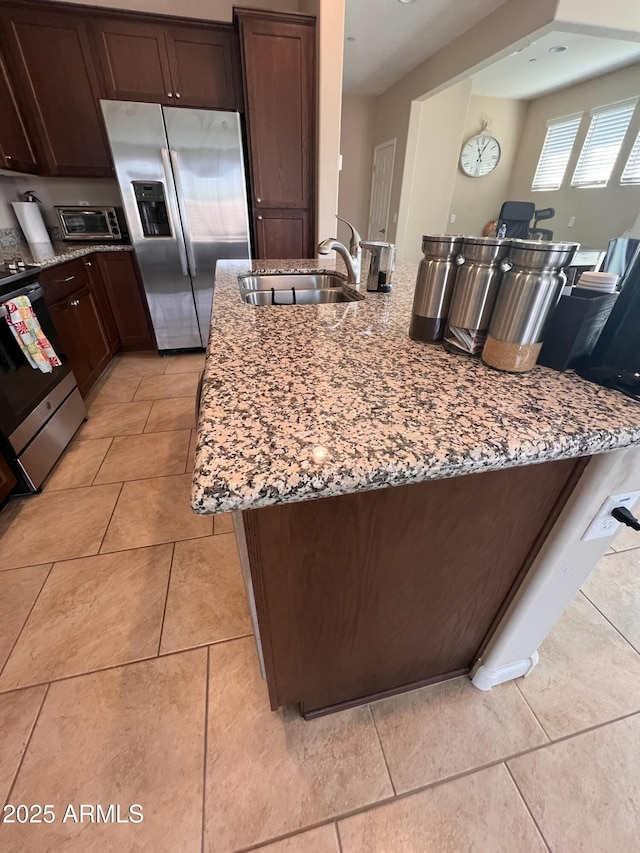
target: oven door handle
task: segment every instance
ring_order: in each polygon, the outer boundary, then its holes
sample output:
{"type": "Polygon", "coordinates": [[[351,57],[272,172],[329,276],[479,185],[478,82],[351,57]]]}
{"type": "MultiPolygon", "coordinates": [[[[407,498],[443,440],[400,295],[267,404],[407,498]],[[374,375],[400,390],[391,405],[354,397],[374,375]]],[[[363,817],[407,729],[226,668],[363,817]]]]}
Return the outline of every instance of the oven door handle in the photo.
{"type": "MultiPolygon", "coordinates": [[[[36,301],[44,296],[44,291],[41,285],[37,284],[34,286],[25,288],[6,294],[1,297],[3,303],[10,301],[18,296],[28,296],[31,302],[36,301]]],[[[8,312],[4,304],[0,304],[0,318],[5,318],[8,316],[8,312]]]]}

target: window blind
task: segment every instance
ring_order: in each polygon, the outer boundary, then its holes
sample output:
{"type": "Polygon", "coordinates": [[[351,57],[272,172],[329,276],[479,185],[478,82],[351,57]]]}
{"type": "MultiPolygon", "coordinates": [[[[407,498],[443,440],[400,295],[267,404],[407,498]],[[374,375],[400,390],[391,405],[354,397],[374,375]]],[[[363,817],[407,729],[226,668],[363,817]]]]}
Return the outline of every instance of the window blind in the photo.
{"type": "Polygon", "coordinates": [[[582,119],[582,115],[556,120],[549,123],[545,139],[532,184],[532,190],[556,190],[561,187],[578,130],[582,119]]]}
{"type": "Polygon", "coordinates": [[[640,132],[639,132],[622,174],[621,179],[621,184],[640,184],[640,132]]]}
{"type": "Polygon", "coordinates": [[[636,102],[626,103],[597,111],[592,116],[588,133],[581,151],[571,184],[574,187],[597,187],[606,186],[610,177],[636,106],[636,102]]]}

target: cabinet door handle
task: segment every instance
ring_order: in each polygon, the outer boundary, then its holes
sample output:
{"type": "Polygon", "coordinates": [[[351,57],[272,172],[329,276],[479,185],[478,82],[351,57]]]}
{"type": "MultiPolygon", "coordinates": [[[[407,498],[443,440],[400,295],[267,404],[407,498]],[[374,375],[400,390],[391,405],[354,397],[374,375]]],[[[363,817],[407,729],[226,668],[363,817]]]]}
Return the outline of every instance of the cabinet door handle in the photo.
{"type": "Polygon", "coordinates": [[[59,281],[63,282],[67,282],[72,280],[76,277],[73,275],[71,275],[59,281]]]}
{"type": "Polygon", "coordinates": [[[12,159],[13,158],[9,155],[5,155],[5,159],[8,161],[11,161],[12,159]]]}
{"type": "Polygon", "coordinates": [[[263,216],[262,215],[258,215],[257,218],[257,220],[262,220],[263,218],[263,216]]]}
{"type": "Polygon", "coordinates": [[[173,93],[171,92],[167,92],[167,97],[173,97],[173,93]]]}
{"type": "Polygon", "coordinates": [[[180,97],[181,99],[181,94],[179,93],[175,93],[175,97],[179,99],[180,97]]]}
{"type": "Polygon", "coordinates": [[[259,197],[256,198],[256,203],[261,203],[262,201],[263,200],[259,197]]]}
{"type": "Polygon", "coordinates": [[[92,262],[88,261],[86,263],[85,261],[85,265],[88,267],[91,267],[92,266],[92,262]]]}
{"type": "Polygon", "coordinates": [[[79,300],[77,299],[75,299],[71,301],[70,304],[72,307],[77,307],[78,303],[79,305],[79,300]]]}

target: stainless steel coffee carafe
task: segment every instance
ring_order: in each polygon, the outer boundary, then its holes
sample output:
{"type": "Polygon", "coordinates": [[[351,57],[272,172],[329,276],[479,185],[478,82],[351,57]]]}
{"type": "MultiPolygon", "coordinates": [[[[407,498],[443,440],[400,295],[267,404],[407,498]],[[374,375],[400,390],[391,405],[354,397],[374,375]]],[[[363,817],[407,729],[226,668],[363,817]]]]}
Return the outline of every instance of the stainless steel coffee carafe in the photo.
{"type": "Polygon", "coordinates": [[[579,247],[578,243],[555,243],[513,239],[508,256],[502,263],[503,275],[489,327],[487,339],[482,355],[483,361],[492,367],[513,372],[522,372],[531,369],[535,364],[542,345],[549,319],[558,302],[567,279],[562,269],[569,265],[579,247]]]}
{"type": "Polygon", "coordinates": [[[371,254],[370,264],[366,288],[370,292],[390,292],[392,283],[392,276],[395,268],[396,246],[390,243],[377,241],[361,241],[360,246],[371,254]]]}
{"type": "Polygon", "coordinates": [[[409,334],[412,339],[427,342],[436,342],[442,340],[452,295],[457,269],[455,258],[459,253],[464,239],[459,236],[437,235],[432,236],[424,235],[422,242],[422,249],[424,256],[420,263],[418,271],[409,334]]]}
{"type": "Polygon", "coordinates": [[[502,273],[500,264],[506,256],[510,245],[510,240],[495,238],[469,237],[464,239],[460,253],[455,260],[459,267],[456,277],[444,338],[444,347],[450,351],[472,355],[480,354],[484,344],[502,273]]]}

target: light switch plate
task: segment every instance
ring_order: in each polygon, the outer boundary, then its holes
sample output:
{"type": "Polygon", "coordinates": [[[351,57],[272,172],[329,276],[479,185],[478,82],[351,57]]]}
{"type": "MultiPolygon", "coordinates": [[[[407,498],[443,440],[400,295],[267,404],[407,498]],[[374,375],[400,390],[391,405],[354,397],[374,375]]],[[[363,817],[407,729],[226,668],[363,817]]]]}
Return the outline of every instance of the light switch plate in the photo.
{"type": "Polygon", "coordinates": [[[618,506],[626,507],[631,510],[640,498],[640,491],[632,491],[610,496],[604,502],[596,515],[583,534],[582,540],[590,540],[602,538],[608,538],[614,535],[622,525],[611,516],[611,512],[618,506]]]}

